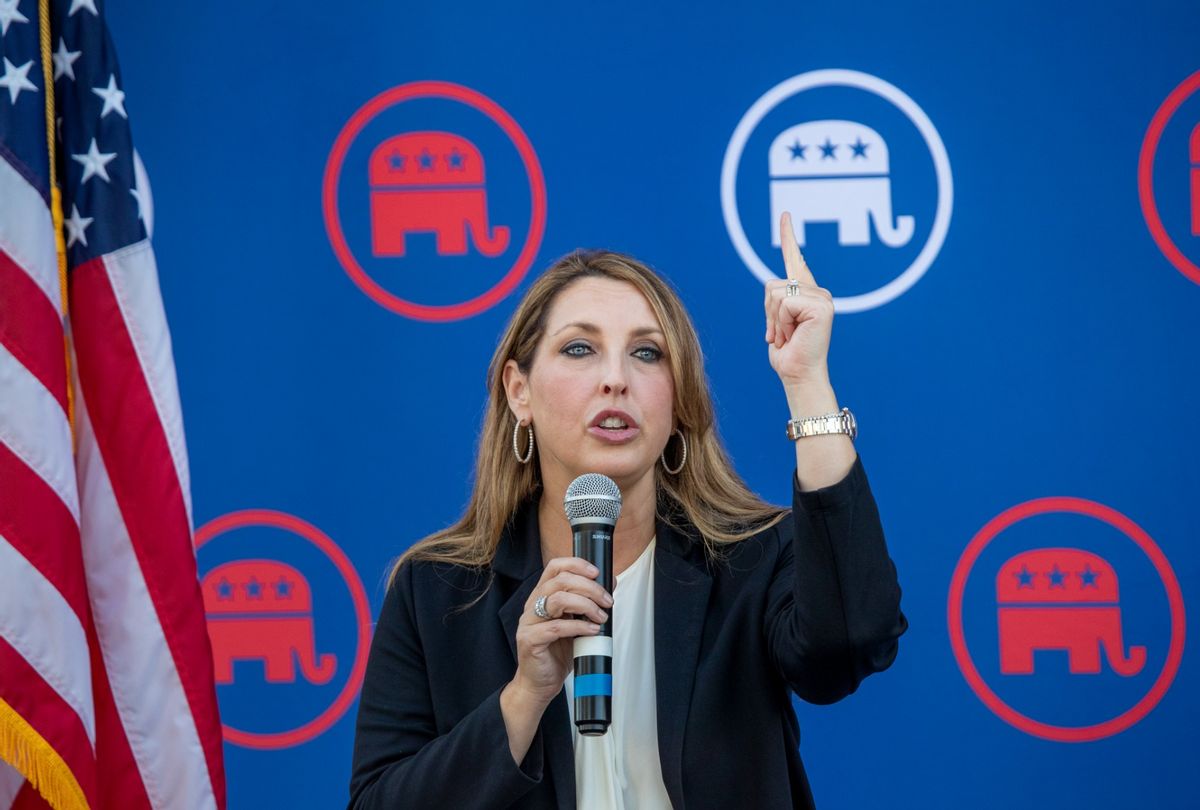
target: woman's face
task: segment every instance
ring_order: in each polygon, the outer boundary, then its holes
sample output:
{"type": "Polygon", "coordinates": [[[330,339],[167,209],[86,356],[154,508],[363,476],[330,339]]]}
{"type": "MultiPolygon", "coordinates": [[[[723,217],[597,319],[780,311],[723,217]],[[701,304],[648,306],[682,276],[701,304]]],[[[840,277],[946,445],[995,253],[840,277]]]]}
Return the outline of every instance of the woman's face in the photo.
{"type": "Polygon", "coordinates": [[[588,277],[574,282],[560,292],[551,305],[543,335],[528,375],[521,374],[512,360],[505,369],[505,381],[511,407],[520,420],[532,421],[543,481],[550,487],[563,487],[582,473],[597,472],[613,478],[623,490],[650,474],[673,429],[673,382],[664,334],[646,299],[630,284],[612,279],[588,277]]]}

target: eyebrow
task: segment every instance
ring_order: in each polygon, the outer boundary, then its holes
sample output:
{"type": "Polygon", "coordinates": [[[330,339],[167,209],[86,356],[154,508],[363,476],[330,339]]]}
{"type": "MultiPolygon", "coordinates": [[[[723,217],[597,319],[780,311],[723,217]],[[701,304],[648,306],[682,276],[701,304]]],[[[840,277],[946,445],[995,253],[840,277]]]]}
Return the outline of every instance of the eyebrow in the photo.
{"type": "MultiPolygon", "coordinates": [[[[601,330],[597,325],[587,322],[577,322],[569,323],[552,333],[552,337],[557,335],[564,331],[573,327],[578,328],[582,331],[590,333],[597,333],[601,330]]],[[[665,337],[664,333],[657,327],[652,327],[642,326],[631,331],[631,337],[638,337],[653,334],[657,334],[665,337]]]]}

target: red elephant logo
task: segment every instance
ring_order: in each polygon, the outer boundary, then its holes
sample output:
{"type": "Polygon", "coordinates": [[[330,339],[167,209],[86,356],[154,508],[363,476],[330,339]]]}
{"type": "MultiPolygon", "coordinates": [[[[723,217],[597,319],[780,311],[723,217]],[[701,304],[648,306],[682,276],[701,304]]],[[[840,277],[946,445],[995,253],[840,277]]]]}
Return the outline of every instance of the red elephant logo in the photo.
{"type": "Polygon", "coordinates": [[[201,583],[214,659],[216,681],[220,684],[233,683],[233,660],[260,660],[264,662],[266,681],[270,683],[292,683],[296,682],[295,659],[299,660],[302,673],[310,683],[320,685],[331,681],[336,667],[336,658],[331,654],[316,655],[311,592],[308,582],[295,568],[276,561],[264,560],[239,560],[222,564],[208,573],[201,583]]]}
{"type": "Polygon", "coordinates": [[[1023,552],[1009,559],[999,570],[996,581],[1001,673],[1006,674],[1033,674],[1033,650],[1067,650],[1070,674],[1095,674],[1101,672],[1101,649],[1105,653],[1111,668],[1122,676],[1135,676],[1146,664],[1146,647],[1132,646],[1125,656],[1117,576],[1112,566],[1096,554],[1073,548],[1046,548],[1023,552]]]}
{"type": "Polygon", "coordinates": [[[369,162],[370,203],[373,254],[378,257],[399,257],[405,254],[406,233],[431,232],[436,235],[437,254],[442,255],[462,255],[468,252],[467,235],[469,229],[474,247],[484,256],[495,257],[504,252],[509,243],[509,229],[503,225],[489,228],[483,158],[478,148],[465,138],[447,132],[414,132],[390,137],[374,149],[369,162]]]}

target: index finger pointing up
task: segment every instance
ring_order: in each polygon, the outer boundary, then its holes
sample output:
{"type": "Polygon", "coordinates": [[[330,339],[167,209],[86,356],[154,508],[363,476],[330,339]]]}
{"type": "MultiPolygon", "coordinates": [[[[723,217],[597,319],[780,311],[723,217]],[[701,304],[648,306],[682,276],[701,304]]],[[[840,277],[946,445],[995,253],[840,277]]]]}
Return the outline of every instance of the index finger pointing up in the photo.
{"type": "Polygon", "coordinates": [[[806,284],[816,285],[815,279],[808,267],[799,249],[794,233],[790,216],[790,212],[784,211],[781,216],[780,233],[780,238],[787,277],[791,280],[806,284]]]}

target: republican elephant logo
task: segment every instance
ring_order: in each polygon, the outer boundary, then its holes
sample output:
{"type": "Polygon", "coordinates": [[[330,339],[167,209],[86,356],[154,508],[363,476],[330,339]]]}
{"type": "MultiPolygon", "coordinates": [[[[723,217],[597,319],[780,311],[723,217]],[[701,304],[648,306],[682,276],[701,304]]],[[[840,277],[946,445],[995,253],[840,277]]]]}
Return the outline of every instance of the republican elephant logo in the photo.
{"type": "Polygon", "coordinates": [[[860,123],[843,120],[820,120],[794,125],[776,136],[769,149],[771,244],[780,247],[779,222],[783,211],[790,211],[798,244],[805,246],[805,223],[837,223],[839,245],[861,246],[870,244],[872,231],[885,246],[896,248],[906,245],[914,234],[915,224],[913,216],[893,216],[892,193],[887,144],[878,132],[860,123]]]}
{"type": "Polygon", "coordinates": [[[311,590],[307,581],[295,568],[276,561],[255,559],[233,561],[217,566],[201,581],[217,684],[233,683],[233,661],[238,660],[260,660],[264,663],[266,681],[270,683],[294,683],[296,679],[295,662],[299,661],[301,673],[309,683],[321,685],[331,681],[336,667],[335,655],[316,653],[311,590]]]}
{"type": "Polygon", "coordinates": [[[369,182],[372,249],[375,257],[403,257],[406,251],[406,235],[412,233],[434,233],[438,255],[465,255],[468,251],[468,239],[478,252],[487,257],[496,257],[508,249],[510,233],[507,226],[489,226],[484,164],[480,150],[465,138],[448,132],[412,132],[388,138],[374,149],[369,160],[369,182]]]}
{"type": "Polygon", "coordinates": [[[1001,672],[1007,675],[1034,674],[1034,650],[1065,650],[1068,655],[1068,667],[1071,674],[1100,674],[1102,650],[1113,671],[1123,676],[1134,676],[1142,670],[1146,662],[1146,647],[1134,646],[1125,652],[1116,570],[1097,554],[1073,548],[1043,548],[1023,552],[1012,557],[998,571],[996,581],[1001,672]]]}

